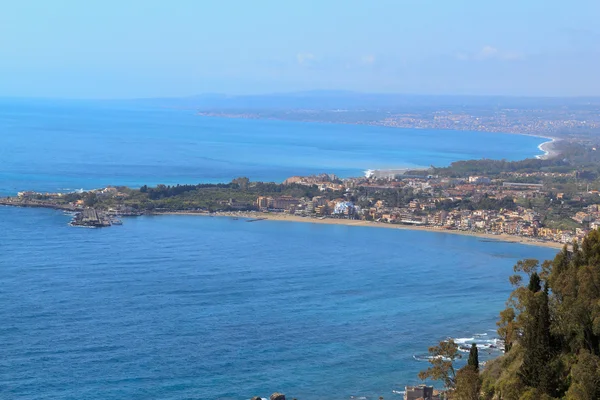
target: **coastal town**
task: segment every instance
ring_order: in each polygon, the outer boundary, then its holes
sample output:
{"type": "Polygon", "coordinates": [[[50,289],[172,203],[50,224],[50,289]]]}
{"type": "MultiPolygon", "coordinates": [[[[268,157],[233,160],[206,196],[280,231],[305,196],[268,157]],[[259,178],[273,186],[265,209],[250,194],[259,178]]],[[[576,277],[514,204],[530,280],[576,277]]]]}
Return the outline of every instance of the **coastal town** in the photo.
{"type": "Polygon", "coordinates": [[[282,111],[236,108],[228,107],[200,110],[198,115],[208,117],[247,119],[261,119],[288,120],[308,122],[330,122],[412,129],[438,129],[493,132],[564,137],[590,138],[591,134],[600,132],[600,116],[586,104],[571,104],[571,106],[550,104],[544,106],[537,104],[507,104],[503,106],[490,108],[479,105],[438,105],[429,104],[412,109],[408,106],[400,107],[387,106],[380,109],[372,109],[365,105],[359,109],[350,109],[299,108],[282,111]]]}
{"type": "Polygon", "coordinates": [[[374,225],[436,230],[441,232],[468,233],[560,244],[568,244],[581,239],[591,230],[600,227],[600,192],[581,185],[566,193],[552,183],[577,181],[577,172],[553,172],[507,173],[495,178],[479,175],[455,178],[432,175],[419,176],[371,171],[367,176],[341,179],[331,174],[291,177],[269,189],[264,188],[264,183],[251,182],[246,178],[240,178],[227,185],[195,185],[168,187],[161,184],[155,188],[142,187],[138,190],[121,187],[109,187],[91,191],[71,193],[41,193],[26,191],[0,200],[0,205],[54,208],[76,213],[72,225],[99,227],[121,224],[120,217],[147,214],[174,213],[225,215],[256,218],[339,223],[351,224],[361,221],[374,225]],[[182,203],[166,203],[183,196],[187,200],[182,203]],[[221,197],[207,203],[206,198],[217,194],[221,197]]]}

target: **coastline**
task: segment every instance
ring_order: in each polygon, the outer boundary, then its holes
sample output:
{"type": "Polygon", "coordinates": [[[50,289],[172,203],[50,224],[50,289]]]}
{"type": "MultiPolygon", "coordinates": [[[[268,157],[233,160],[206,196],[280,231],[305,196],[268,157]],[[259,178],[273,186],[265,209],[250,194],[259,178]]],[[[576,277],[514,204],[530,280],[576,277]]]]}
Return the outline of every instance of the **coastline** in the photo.
{"type": "MultiPolygon", "coordinates": [[[[254,120],[289,122],[342,125],[371,126],[402,130],[403,129],[431,129],[416,126],[412,127],[382,125],[374,123],[344,122],[336,121],[318,121],[306,120],[296,121],[283,118],[245,115],[216,115],[199,111],[194,115],[204,118],[231,119],[254,120]]],[[[551,159],[556,157],[561,154],[552,146],[561,139],[556,137],[533,133],[511,132],[487,129],[476,130],[443,128],[430,128],[445,131],[451,131],[460,132],[464,131],[492,133],[506,135],[516,135],[534,137],[548,140],[537,146],[537,149],[544,154],[535,154],[531,156],[537,159],[551,159]]],[[[365,167],[361,168],[365,176],[376,175],[381,175],[385,177],[391,174],[395,174],[410,170],[427,170],[431,167],[421,166],[415,166],[411,167],[403,166],[398,167],[375,168],[365,167]]]]}
{"type": "Polygon", "coordinates": [[[283,222],[310,223],[317,224],[339,225],[365,227],[408,230],[467,236],[475,237],[480,239],[493,240],[502,242],[522,244],[542,247],[553,248],[559,250],[563,248],[564,244],[556,242],[541,241],[525,237],[516,236],[505,234],[495,235],[479,232],[439,229],[434,227],[409,225],[402,225],[362,220],[355,220],[328,218],[322,219],[296,216],[287,214],[236,212],[208,213],[176,212],[162,212],[151,215],[174,215],[193,216],[216,217],[241,218],[260,220],[283,222]]]}
{"type": "Polygon", "coordinates": [[[550,139],[549,141],[542,143],[538,146],[538,149],[544,153],[543,155],[537,155],[536,158],[541,159],[551,159],[557,157],[560,153],[554,148],[554,144],[560,139],[549,137],[543,137],[546,139],[550,139]]]}
{"type": "MultiPolygon", "coordinates": [[[[538,150],[544,154],[536,154],[533,158],[544,160],[552,159],[560,155],[560,152],[555,149],[554,145],[562,139],[549,136],[543,136],[534,134],[502,132],[490,132],[494,133],[516,135],[535,137],[548,140],[537,146],[538,150]]],[[[385,178],[392,175],[403,175],[408,171],[427,171],[431,167],[416,166],[412,167],[383,168],[375,169],[364,169],[364,177],[370,177],[385,178]]]]}

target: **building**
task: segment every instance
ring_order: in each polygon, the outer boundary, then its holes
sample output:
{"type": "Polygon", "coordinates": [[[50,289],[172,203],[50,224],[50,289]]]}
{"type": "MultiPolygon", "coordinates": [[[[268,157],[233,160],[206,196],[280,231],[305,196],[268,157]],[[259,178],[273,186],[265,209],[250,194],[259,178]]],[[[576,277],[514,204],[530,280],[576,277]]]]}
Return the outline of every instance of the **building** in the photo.
{"type": "Polygon", "coordinates": [[[281,196],[281,197],[273,199],[272,204],[269,208],[285,210],[288,210],[298,205],[300,201],[297,199],[290,196],[281,196]]]}
{"type": "Polygon", "coordinates": [[[440,400],[440,396],[439,393],[434,394],[434,389],[432,386],[421,385],[412,387],[410,386],[405,387],[404,400],[440,400]]]}
{"type": "Polygon", "coordinates": [[[572,218],[572,219],[581,224],[592,221],[592,217],[588,214],[580,211],[581,212],[577,212],[572,218]]]}
{"type": "Polygon", "coordinates": [[[322,196],[316,196],[312,198],[312,202],[314,203],[315,207],[324,206],[322,205],[327,205],[327,198],[322,196]]]}
{"type": "Polygon", "coordinates": [[[264,209],[269,208],[269,203],[272,202],[273,199],[269,197],[261,196],[257,198],[256,204],[259,209],[264,209]]]}
{"type": "Polygon", "coordinates": [[[491,183],[491,182],[490,178],[481,176],[469,176],[468,181],[469,183],[478,184],[487,184],[491,183]]]}
{"type": "Polygon", "coordinates": [[[335,205],[333,213],[337,215],[343,215],[350,216],[354,214],[355,210],[354,204],[351,202],[339,202],[335,205]]]}
{"type": "Polygon", "coordinates": [[[37,193],[32,191],[24,191],[22,192],[18,192],[18,197],[21,198],[27,198],[34,197],[40,194],[37,193]]]}

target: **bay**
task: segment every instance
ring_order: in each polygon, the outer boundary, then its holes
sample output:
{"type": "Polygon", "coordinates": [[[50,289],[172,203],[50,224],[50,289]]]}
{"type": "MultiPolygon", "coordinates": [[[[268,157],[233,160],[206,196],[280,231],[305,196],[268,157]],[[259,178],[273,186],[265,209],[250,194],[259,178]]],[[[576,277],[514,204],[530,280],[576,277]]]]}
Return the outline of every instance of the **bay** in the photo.
{"type": "MultiPolygon", "coordinates": [[[[482,358],[493,357],[495,320],[510,290],[507,278],[519,258],[551,258],[556,250],[438,233],[266,221],[250,223],[226,218],[167,216],[126,219],[123,226],[98,231],[68,227],[70,217],[55,210],[0,208],[0,397],[11,399],[245,399],[279,390],[299,399],[397,397],[405,384],[418,383],[415,374],[426,366],[426,348],[449,336],[482,344],[482,358]]],[[[280,181],[292,175],[328,172],[344,176],[360,176],[365,169],[439,165],[470,158],[520,159],[538,154],[542,138],[488,133],[397,129],[376,127],[208,118],[200,118],[194,111],[151,107],[141,102],[62,101],[0,99],[0,195],[13,194],[20,190],[60,191],[118,185],[224,182],[241,175],[255,180],[280,181]]]]}
{"type": "Polygon", "coordinates": [[[404,385],[418,382],[415,375],[428,364],[419,358],[427,347],[446,337],[467,338],[493,336],[496,318],[511,290],[507,278],[518,258],[551,259],[557,250],[440,233],[270,221],[253,222],[215,217],[167,216],[128,218],[122,226],[109,229],[78,229],[67,226],[69,217],[55,210],[0,208],[0,397],[10,399],[247,399],[256,394],[265,397],[277,390],[302,400],[329,398],[348,399],[354,396],[397,398],[404,385]]]}

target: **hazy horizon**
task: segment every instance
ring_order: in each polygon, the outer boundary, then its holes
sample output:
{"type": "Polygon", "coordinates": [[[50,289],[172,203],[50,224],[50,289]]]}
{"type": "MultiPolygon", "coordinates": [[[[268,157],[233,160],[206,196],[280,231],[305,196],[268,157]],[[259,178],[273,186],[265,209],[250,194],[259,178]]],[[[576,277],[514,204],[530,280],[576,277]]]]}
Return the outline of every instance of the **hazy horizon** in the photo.
{"type": "Polygon", "coordinates": [[[1,97],[18,97],[125,99],[194,96],[203,93],[222,93],[239,95],[283,93],[318,90],[345,90],[356,92],[387,94],[541,97],[600,97],[600,83],[595,76],[600,67],[599,31],[600,1],[578,0],[568,3],[555,0],[532,0],[525,3],[516,0],[483,2],[468,0],[448,2],[383,0],[374,4],[352,1],[286,3],[267,1],[249,3],[228,1],[210,4],[188,0],[170,2],[133,0],[124,3],[112,0],[94,4],[64,0],[49,3],[25,1],[6,4],[0,17],[1,97]]]}
{"type": "Polygon", "coordinates": [[[338,89],[333,90],[321,89],[309,89],[300,91],[278,91],[244,93],[224,92],[203,92],[194,94],[182,95],[156,96],[149,95],[144,97],[128,96],[120,97],[116,96],[112,97],[80,97],[72,96],[64,97],[48,95],[8,95],[0,94],[0,99],[9,100],[13,99],[20,100],[45,100],[74,101],[125,101],[166,100],[221,99],[286,97],[291,98],[307,98],[312,97],[319,98],[336,97],[341,98],[345,96],[350,97],[372,97],[403,98],[461,99],[513,99],[517,100],[521,99],[560,100],[600,100],[600,94],[596,95],[539,95],[485,94],[438,94],[398,92],[367,92],[338,89]]]}

